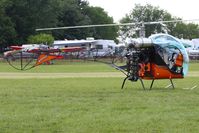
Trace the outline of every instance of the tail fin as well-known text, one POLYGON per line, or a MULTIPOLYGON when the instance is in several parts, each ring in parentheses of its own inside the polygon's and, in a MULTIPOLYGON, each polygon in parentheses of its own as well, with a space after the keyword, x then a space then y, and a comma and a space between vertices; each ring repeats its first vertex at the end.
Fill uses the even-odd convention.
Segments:
POLYGON ((63 59, 63 56, 57 55, 50 55, 43 54, 39 55, 39 56, 35 65, 36 66, 40 65, 46 62, 48 62, 55 59, 63 59))

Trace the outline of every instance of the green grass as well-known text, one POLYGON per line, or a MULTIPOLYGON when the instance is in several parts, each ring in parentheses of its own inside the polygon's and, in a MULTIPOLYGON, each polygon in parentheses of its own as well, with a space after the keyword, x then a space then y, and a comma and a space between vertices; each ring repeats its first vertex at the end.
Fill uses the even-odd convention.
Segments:
MULTIPOLYGON (((154 89, 150 91, 143 91, 139 82, 133 84, 129 82, 126 83, 125 90, 120 89, 122 79, 118 78, 67 78, 65 79, 37 79, 11 80, 1 79, 0 82, 0 132, 68 132, 73 133, 80 132, 84 133, 93 132, 101 132, 105 133, 114 132, 176 132, 199 132, 199 96, 199 89, 198 87, 193 90, 184 90, 181 88, 192 86, 198 83, 199 78, 188 78, 175 81, 176 88, 175 90, 163 88, 169 83, 167 80, 156 81, 154 84, 154 89)), ((149 86, 148 81, 147 84, 149 86)))
POLYGON ((199 71, 199 62, 193 62, 195 63, 190 63, 189 66, 189 70, 192 71, 199 71))
POLYGON ((60 63, 60 61, 58 61, 51 65, 41 65, 34 68, 30 70, 24 71, 17 70, 13 68, 6 62, 1 62, 0 65, 0 72, 19 72, 38 73, 36 72, 45 73, 57 73, 78 72, 78 73, 85 72, 113 72, 117 71, 113 68, 107 65, 102 63, 92 62, 68 62, 68 61, 60 63))
MULTIPOLYGON (((11 133, 16 132, 22 133, 35 132, 47 133, 51 132, 88 133, 112 133, 147 132, 151 133, 162 132, 175 133, 199 132, 199 76, 197 77, 188 77, 184 79, 174 80, 176 89, 164 88, 169 84, 169 80, 159 80, 154 82, 154 88, 150 91, 144 91, 141 86, 140 82, 130 83, 132 82, 127 81, 124 91, 120 89, 123 78, 88 78, 36 79, 0 79, 0 132, 4 133, 9 132, 11 133), (198 86, 192 90, 186 88, 191 88, 196 85, 198 86)), ((67 65, 65 64, 52 65, 48 66, 43 65, 26 72, 52 72, 52 74, 55 72, 101 72, 116 71, 103 64, 93 63, 72 63, 67 65)), ((20 72, 9 67, 4 63, 0 63, 0 72, 20 72)), ((191 63, 190 65, 191 71, 198 71, 199 64, 191 63)), ((146 86, 149 87, 151 81, 144 81, 146 86)))
MULTIPOLYGON (((56 73, 79 72, 77 73, 86 72, 118 72, 115 69, 107 65, 102 63, 92 62, 82 62, 84 61, 76 62, 65 61, 65 62, 60 61, 56 61, 54 64, 50 65, 41 65, 34 68, 30 70, 26 71, 15 70, 15 69, 10 66, 9 66, 7 62, 0 62, 0 72, 19 72, 38 73, 36 72, 45 73, 56 73)), ((189 64, 189 70, 192 71, 199 71, 199 63, 197 62, 193 62, 189 64)))

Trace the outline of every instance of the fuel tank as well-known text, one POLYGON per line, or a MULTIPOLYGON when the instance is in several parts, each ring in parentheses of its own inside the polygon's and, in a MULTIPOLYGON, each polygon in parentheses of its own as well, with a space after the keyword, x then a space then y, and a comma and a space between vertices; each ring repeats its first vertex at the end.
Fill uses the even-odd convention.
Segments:
POLYGON ((128 44, 127 42, 127 47, 130 48, 139 48, 152 47, 153 45, 152 40, 149 38, 138 38, 134 39, 129 40, 128 44))

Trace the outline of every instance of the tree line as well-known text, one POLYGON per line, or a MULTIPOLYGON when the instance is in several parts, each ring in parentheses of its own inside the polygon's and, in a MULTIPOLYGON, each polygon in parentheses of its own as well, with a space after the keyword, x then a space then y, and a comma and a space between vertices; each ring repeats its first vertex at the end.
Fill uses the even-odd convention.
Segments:
MULTIPOLYGON (((182 22, 176 22, 161 24, 163 23, 155 24, 149 24, 145 25, 145 33, 146 37, 150 36, 152 34, 163 32, 167 32, 167 33, 179 38, 191 39, 194 38, 199 38, 199 27, 197 23, 189 22, 189 23, 181 21, 182 22)), ((178 20, 182 20, 181 18, 174 16, 165 10, 161 9, 158 7, 147 4, 143 6, 139 4, 136 4, 133 10, 128 14, 124 17, 122 18, 121 23, 135 22, 146 22, 163 21, 178 20)), ((128 36, 138 37, 139 35, 139 29, 137 30, 135 30, 135 28, 141 25, 137 25, 133 26, 130 26, 122 27, 120 31, 120 34, 125 37, 128 36), (132 30, 133 28, 134 32, 132 30)))
MULTIPOLYGON (((37 28, 53 27, 72 26, 77 25, 100 24, 113 23, 113 18, 109 16, 102 8, 89 6, 89 4, 87 1, 79 0, 63 0, 59 1, 55 0, 1 0, 0 3, 0 45, 18 44, 22 44, 27 42, 29 36, 39 34, 34 30, 37 28)), ((111 39, 115 39, 117 36, 118 27, 107 27, 102 29, 101 28, 73 29, 54 31, 48 31, 43 33, 51 34, 56 39, 84 39, 87 37, 94 37, 98 39, 102 38, 111 39)))
MULTIPOLYGON (((114 23, 113 18, 106 13, 103 8, 90 6, 86 0, 62 0, 60 1, 54 0, 2 0, 0 2, 0 46, 5 47, 9 45, 18 44, 23 44, 28 42, 35 35, 41 33, 35 31, 36 28, 57 27, 62 27, 66 26, 106 24, 114 23)), ((52 35, 56 39, 84 39, 87 37, 93 37, 97 39, 111 39, 115 41, 118 36, 130 36, 137 37, 138 35, 137 31, 132 31, 137 28, 134 26, 119 27, 101 27, 78 29, 58 30, 41 32, 43 33, 52 35)), ((121 19, 121 23, 128 22, 137 22, 162 21, 176 19, 178 18, 173 16, 166 11, 148 4, 144 6, 137 4, 132 11, 121 19)), ((191 38, 195 38, 199 37, 198 29, 198 25, 193 23, 187 24, 183 22, 176 23, 167 23, 168 33, 178 37, 191 38)), ((162 32, 163 29, 161 25, 146 25, 145 28, 147 38, 151 34, 162 32)))

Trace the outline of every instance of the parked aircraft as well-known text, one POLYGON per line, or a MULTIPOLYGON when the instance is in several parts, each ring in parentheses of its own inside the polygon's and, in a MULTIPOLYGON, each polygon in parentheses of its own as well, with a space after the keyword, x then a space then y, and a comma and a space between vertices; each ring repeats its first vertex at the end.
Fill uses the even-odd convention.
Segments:
MULTIPOLYGON (((108 64, 124 73, 126 77, 123 82, 122 87, 123 88, 125 83, 127 79, 133 82, 140 80, 142 85, 144 89, 146 89, 144 85, 143 80, 152 80, 150 88, 151 89, 155 80, 162 79, 169 79, 173 88, 174 86, 172 79, 181 79, 185 77, 188 71, 188 67, 189 59, 187 52, 184 45, 179 39, 172 36, 168 34, 156 34, 144 39, 144 35, 137 39, 133 39, 127 44, 126 49, 126 53, 123 55, 126 59, 126 64, 123 66, 117 66, 112 62, 108 64)), ((83 28, 113 26, 120 26, 129 25, 142 24, 142 26, 150 24, 169 23, 185 21, 183 20, 170 20, 172 21, 149 22, 132 23, 120 24, 109 24, 95 25, 75 26, 65 27, 49 28, 37 29, 37 31, 56 30, 60 29, 83 28)), ((49 54, 49 52, 45 53, 43 51, 40 53, 44 56, 49 54)), ((97 44, 95 47, 96 48, 97 44)))

